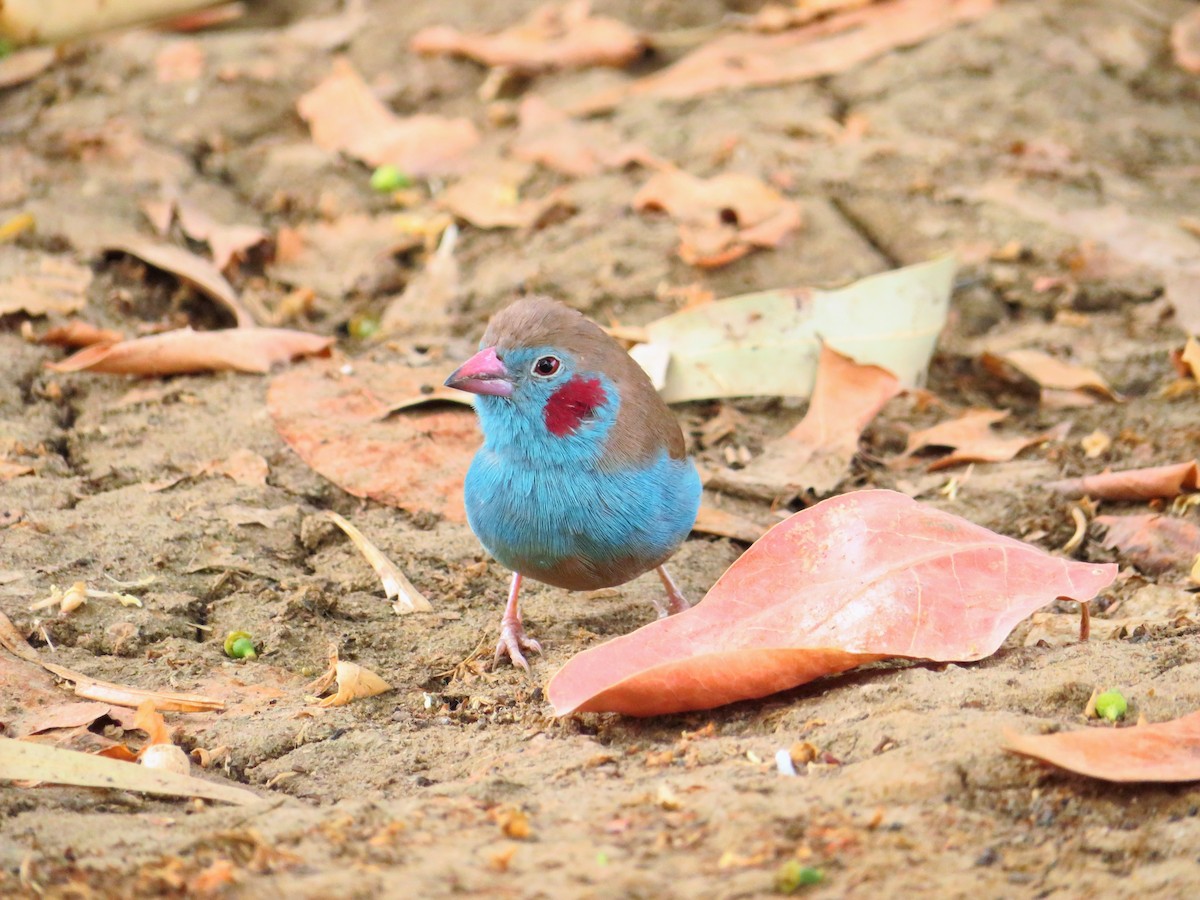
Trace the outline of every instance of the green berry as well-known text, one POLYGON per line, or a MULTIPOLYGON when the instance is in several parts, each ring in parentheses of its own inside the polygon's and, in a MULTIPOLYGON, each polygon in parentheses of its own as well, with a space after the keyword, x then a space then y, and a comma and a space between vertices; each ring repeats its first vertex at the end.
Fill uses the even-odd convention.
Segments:
POLYGON ((1124 717, 1127 710, 1127 703, 1122 694, 1116 691, 1109 691, 1099 695, 1096 699, 1095 708, 1098 716, 1110 722, 1115 722, 1124 717))
POLYGON ((787 894, 793 894, 804 888, 821 884, 824 879, 822 871, 814 867, 806 866, 795 860, 788 860, 776 871, 775 884, 777 892, 787 894))
POLYGON ((364 314, 355 314, 347 323, 348 334, 353 338, 360 340, 364 340, 372 336, 378 331, 380 324, 377 318, 364 314))
POLYGON ((410 177, 395 166, 390 164, 384 164, 375 169, 370 178, 370 187, 375 191, 381 193, 388 193, 412 186, 412 181, 410 177))
POLYGON ((243 659, 254 660, 258 655, 252 638, 249 633, 242 631, 229 632, 224 642, 224 650, 226 655, 234 659, 243 659))

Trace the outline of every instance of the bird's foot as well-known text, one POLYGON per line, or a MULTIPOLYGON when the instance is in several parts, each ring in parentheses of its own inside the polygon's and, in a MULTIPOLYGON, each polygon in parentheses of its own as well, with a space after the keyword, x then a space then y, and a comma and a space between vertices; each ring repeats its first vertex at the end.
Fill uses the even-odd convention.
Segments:
POLYGON ((502 658, 507 656, 513 665, 523 668, 527 673, 531 674, 531 670, 523 652, 527 650, 531 652, 541 654, 542 650, 540 643, 526 634, 522 622, 518 619, 506 619, 502 621, 500 637, 496 647, 493 664, 493 668, 499 664, 502 658))
POLYGON ((665 591, 665 599, 661 600, 656 598, 654 602, 659 618, 662 619, 680 612, 690 609, 690 604, 675 584, 665 567, 659 566, 656 570, 663 584, 665 591))

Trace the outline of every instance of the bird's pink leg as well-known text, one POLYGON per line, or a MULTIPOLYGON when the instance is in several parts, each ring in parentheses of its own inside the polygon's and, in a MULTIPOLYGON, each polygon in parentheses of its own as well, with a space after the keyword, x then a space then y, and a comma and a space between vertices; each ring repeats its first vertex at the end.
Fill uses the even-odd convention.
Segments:
POLYGON ((523 577, 520 573, 514 571, 506 606, 502 619, 501 630, 494 657, 494 666, 507 654, 513 664, 524 669, 528 674, 532 671, 522 651, 527 650, 540 654, 542 649, 539 643, 526 635, 521 618, 518 605, 518 596, 523 577))
POLYGON ((660 619, 690 609, 690 604, 682 594, 665 568, 666 567, 659 565, 656 570, 663 584, 666 594, 665 602, 655 599, 655 605, 660 619))

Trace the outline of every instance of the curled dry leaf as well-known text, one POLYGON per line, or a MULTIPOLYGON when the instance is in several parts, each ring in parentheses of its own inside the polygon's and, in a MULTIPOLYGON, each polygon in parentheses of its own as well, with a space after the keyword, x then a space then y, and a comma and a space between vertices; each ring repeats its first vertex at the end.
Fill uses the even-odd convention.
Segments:
POLYGON ((438 198, 439 204, 460 218, 480 228, 531 228, 544 221, 555 210, 571 210, 566 191, 560 188, 541 198, 520 198, 521 186, 530 174, 530 166, 525 163, 509 160, 494 164, 481 171, 468 175, 441 193, 438 198))
POLYGON ((377 695, 392 690, 392 686, 374 673, 355 663, 339 660, 336 646, 330 650, 329 669, 305 689, 309 692, 318 695, 325 692, 336 679, 337 691, 333 696, 321 700, 319 705, 325 707, 346 705, 353 700, 377 695))
POLYGON ((512 153, 515 158, 540 165, 571 177, 587 177, 608 169, 616 169, 635 163, 650 167, 664 166, 663 162, 641 145, 622 141, 611 125, 599 122, 581 122, 554 108, 536 95, 522 100, 518 110, 519 131, 512 145, 512 153))
POLYGON ((1112 782, 1180 782, 1200 780, 1200 712, 1195 712, 1178 719, 1161 723, 1136 725, 1128 728, 1099 727, 1044 735, 1020 735, 1010 732, 1005 734, 1005 749, 1016 754, 1031 757, 1081 775, 1112 782))
POLYGON ((237 224, 222 224, 193 202, 176 197, 169 197, 163 200, 144 201, 141 205, 143 211, 163 236, 170 230, 172 221, 178 221, 180 227, 190 239, 208 244, 217 270, 223 271, 235 260, 242 257, 249 250, 267 240, 269 232, 256 226, 237 224))
POLYGON ((433 607, 423 595, 391 561, 349 521, 335 512, 328 511, 324 514, 347 535, 355 546, 363 555, 382 582, 387 598, 393 601, 393 609, 398 615, 417 611, 426 612, 432 611, 433 607))
POLYGON ((953 452, 930 463, 927 467, 928 471, 935 471, 966 463, 979 462, 1001 462, 1013 459, 1023 450, 1055 439, 1062 439, 1070 429, 1070 423, 1063 423, 1033 437, 1005 437, 991 430, 993 425, 1007 418, 1009 412, 1000 410, 978 409, 969 411, 960 417, 910 434, 905 453, 891 464, 897 468, 920 462, 914 455, 925 448, 936 447, 952 448, 953 452))
POLYGON ((657 171, 632 199, 633 209, 640 211, 665 211, 679 224, 681 240, 678 253, 685 262, 703 268, 716 268, 737 260, 756 248, 775 248, 802 224, 801 207, 755 177, 737 173, 727 173, 708 179, 698 178, 673 166, 657 171))
POLYGON ((1015 380, 1013 370, 1037 384, 1042 390, 1043 404, 1058 406, 1085 405, 1096 402, 1097 398, 1116 401, 1122 399, 1097 372, 1089 368, 1060 360, 1041 351, 1027 349, 998 354, 984 353, 980 360, 983 367, 996 376, 1008 380, 1015 380))
POLYGON ((1116 578, 1117 566, 1067 561, 891 491, 873 490, 838 496, 794 515, 773 528, 726 571, 699 605, 575 656, 553 677, 547 692, 558 716, 577 710, 649 715, 711 707, 772 693, 865 663, 894 656, 949 661, 977 660, 994 653, 1019 620, 1061 596, 1086 603, 1116 578))
POLYGON ((1104 473, 1050 482, 1044 486, 1048 489, 1072 499, 1088 496, 1098 499, 1129 501, 1144 501, 1158 498, 1171 499, 1185 493, 1200 490, 1200 463, 1194 460, 1177 464, 1104 473))
POLYGON ((430 511, 456 522, 465 522, 462 492, 466 471, 481 440, 473 413, 464 408, 420 410, 388 415, 393 403, 420 396, 442 382, 444 374, 430 368, 413 369, 399 364, 384 365, 362 360, 353 363, 353 374, 343 373, 337 363, 314 363, 277 375, 269 388, 267 402, 275 426, 288 445, 313 469, 354 496, 366 497, 416 513, 430 511))
POLYGON ((1181 376, 1190 377, 1193 381, 1200 382, 1200 341, 1193 335, 1189 335, 1183 350, 1179 352, 1177 362, 1181 376))
POLYGON ((729 538, 747 543, 752 543, 762 536, 768 528, 743 517, 706 504, 702 504, 692 528, 693 532, 709 534, 729 538))
POLYGON ((670 99, 687 99, 715 92, 785 84, 843 72, 895 48, 915 45, 956 25, 976 20, 993 10, 995 0, 898 0, 854 10, 798 29, 791 29, 778 34, 726 33, 695 50, 667 68, 618 89, 605 91, 576 104, 572 113, 595 113, 613 108, 627 96, 640 95, 670 99))
POLYGON ((67 315, 79 312, 86 304, 86 294, 92 280, 91 270, 68 259, 49 255, 17 247, 3 246, 0 250, 0 316, 22 313, 32 316, 43 316, 53 314, 67 315))
POLYGON ((122 332, 97 327, 81 320, 71 320, 61 325, 53 327, 33 340, 40 344, 76 348, 90 346, 94 344, 107 344, 118 343, 126 338, 122 332))
POLYGON ((1108 529, 1102 544, 1115 548, 1138 569, 1150 575, 1159 575, 1174 569, 1189 570, 1196 555, 1200 553, 1200 527, 1187 520, 1156 514, 1126 516, 1099 516, 1094 520, 1108 529))
POLYGON ((928 362, 946 320, 956 267, 954 259, 946 257, 865 278, 838 290, 779 289, 708 303, 654 321, 644 328, 650 343, 635 346, 631 353, 640 363, 647 354, 669 353, 665 384, 659 389, 666 402, 741 396, 809 396, 813 386, 822 341, 864 365, 877 365, 895 374, 903 385, 922 384, 928 362))
POLYGON ((333 338, 288 329, 246 328, 201 332, 186 328, 166 333, 112 344, 92 345, 57 363, 47 362, 45 368, 60 372, 86 371, 96 373, 156 376, 227 370, 266 374, 272 366, 301 356, 326 354, 334 342, 333 338))
POLYGON ((1200 9, 1192 9, 1176 20, 1171 29, 1170 41, 1176 64, 1189 73, 1200 74, 1200 9))
POLYGON ((596 66, 623 67, 642 56, 647 46, 645 38, 626 24, 613 18, 591 15, 589 0, 572 0, 559 6, 547 4, 538 8, 522 23, 493 34, 467 33, 445 26, 426 28, 413 37, 410 46, 416 53, 465 56, 489 66, 501 66, 528 72, 596 66))
POLYGON ((105 242, 107 249, 132 255, 152 266, 163 270, 173 275, 223 306, 232 314, 238 327, 252 327, 255 323, 254 318, 242 305, 236 292, 214 264, 180 247, 135 237, 127 237, 121 240, 105 242))
POLYGON ((141 23, 148 23, 216 4, 219 0, 126 0, 122 1, 48 3, 43 0, 8 0, 0 6, 0 34, 18 44, 31 43, 57 44, 72 39, 141 23))
POLYGON ((315 144, 327 150, 344 152, 372 166, 390 164, 412 176, 420 177, 455 173, 463 168, 465 155, 479 142, 479 135, 474 125, 466 118, 450 119, 433 115, 418 115, 402 119, 396 116, 375 97, 368 86, 346 60, 339 58, 326 78, 297 102, 298 114, 309 124, 315 144))
POLYGON ((727 470, 714 475, 706 486, 719 490, 785 503, 811 488, 818 496, 830 492, 844 476, 858 448, 861 433, 888 401, 902 390, 899 381, 891 372, 877 366, 861 365, 823 344, 810 406, 802 421, 785 435, 769 444, 761 455, 741 470, 727 470))

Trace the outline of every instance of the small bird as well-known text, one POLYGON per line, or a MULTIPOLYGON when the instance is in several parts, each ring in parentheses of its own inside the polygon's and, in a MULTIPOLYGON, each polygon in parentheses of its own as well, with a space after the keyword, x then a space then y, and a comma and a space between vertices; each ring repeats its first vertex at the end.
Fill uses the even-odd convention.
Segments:
POLYGON ((540 644, 525 633, 517 603, 523 577, 570 590, 594 590, 622 584, 655 568, 666 590, 666 602, 655 601, 661 618, 689 607, 663 565, 689 534, 699 509, 701 482, 678 423, 641 368, 612 337, 577 311, 546 298, 525 298, 494 315, 476 353, 445 380, 446 386, 477 394, 476 408, 484 438, 465 479, 465 504, 469 525, 491 555, 514 572, 494 659, 498 663, 504 656, 529 671, 523 651, 541 652, 540 644))

